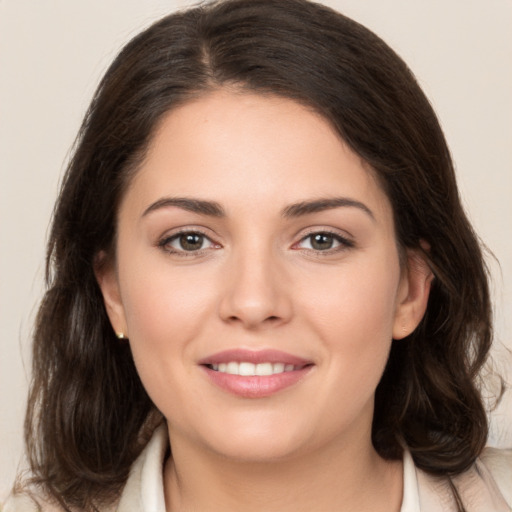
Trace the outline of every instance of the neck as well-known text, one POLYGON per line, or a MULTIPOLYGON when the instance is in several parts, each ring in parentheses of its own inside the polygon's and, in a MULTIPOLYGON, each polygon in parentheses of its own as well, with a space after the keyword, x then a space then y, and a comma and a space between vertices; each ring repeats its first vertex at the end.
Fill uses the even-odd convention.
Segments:
POLYGON ((400 511, 403 483, 401 462, 390 462, 384 460, 374 451, 369 432, 362 436, 364 443, 349 443, 338 440, 320 449, 278 460, 262 461, 232 460, 188 443, 183 439, 172 441, 173 457, 166 462, 165 477, 166 508, 168 512, 185 512, 194 510, 252 512, 292 512, 319 510, 326 511, 391 512, 400 511))

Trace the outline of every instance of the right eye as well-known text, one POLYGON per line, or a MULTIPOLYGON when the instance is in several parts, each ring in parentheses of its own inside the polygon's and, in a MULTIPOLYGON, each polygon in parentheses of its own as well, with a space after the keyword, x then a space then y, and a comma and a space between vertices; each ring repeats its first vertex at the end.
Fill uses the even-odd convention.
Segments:
POLYGON ((217 247, 207 236, 202 233, 194 231, 188 231, 186 232, 181 232, 171 236, 163 238, 158 245, 165 250, 173 254, 201 252, 201 251, 217 247))

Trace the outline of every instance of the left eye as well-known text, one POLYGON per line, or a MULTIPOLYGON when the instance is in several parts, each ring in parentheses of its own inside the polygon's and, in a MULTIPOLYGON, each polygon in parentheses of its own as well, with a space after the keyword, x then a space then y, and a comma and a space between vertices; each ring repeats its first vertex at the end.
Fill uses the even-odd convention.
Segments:
POLYGON ((198 251, 214 246, 213 242, 207 237, 201 233, 195 232, 183 232, 185 233, 180 233, 165 239, 159 244, 163 247, 172 252, 191 252, 198 251))
POLYGON ((318 233, 313 233, 305 237, 297 244, 300 249, 309 249, 317 251, 325 251, 337 248, 344 245, 349 247, 351 244, 341 236, 326 232, 316 232, 318 233))

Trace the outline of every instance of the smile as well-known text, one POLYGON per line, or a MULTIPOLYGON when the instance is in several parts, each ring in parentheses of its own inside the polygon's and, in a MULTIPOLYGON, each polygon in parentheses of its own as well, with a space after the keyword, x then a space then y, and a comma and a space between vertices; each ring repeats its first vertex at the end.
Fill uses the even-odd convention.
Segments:
POLYGON ((261 398, 268 397, 300 383, 310 372, 315 365, 313 361, 280 351, 274 350, 264 350, 254 351, 242 349, 233 349, 214 354, 203 359, 198 362, 211 383, 225 392, 243 398, 261 398))
POLYGON ((276 363, 267 362, 255 364, 250 362, 240 362, 233 361, 226 363, 212 364, 211 369, 218 372, 242 376, 268 376, 293 371, 297 369, 293 364, 287 364, 278 362, 276 363))

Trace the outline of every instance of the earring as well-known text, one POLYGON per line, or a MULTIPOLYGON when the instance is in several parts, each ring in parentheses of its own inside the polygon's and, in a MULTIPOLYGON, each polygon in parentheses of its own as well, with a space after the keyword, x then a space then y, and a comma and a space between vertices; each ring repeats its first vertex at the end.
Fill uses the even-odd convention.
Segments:
POLYGON ((126 340, 127 338, 123 332, 118 332, 117 334, 116 332, 116 337, 120 340, 126 340))

